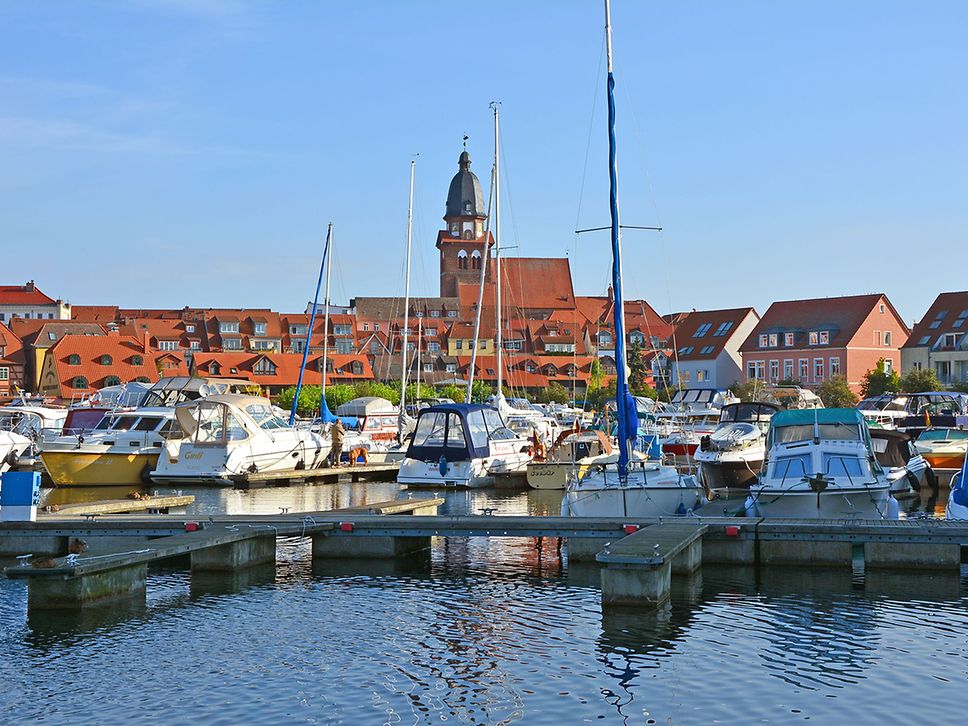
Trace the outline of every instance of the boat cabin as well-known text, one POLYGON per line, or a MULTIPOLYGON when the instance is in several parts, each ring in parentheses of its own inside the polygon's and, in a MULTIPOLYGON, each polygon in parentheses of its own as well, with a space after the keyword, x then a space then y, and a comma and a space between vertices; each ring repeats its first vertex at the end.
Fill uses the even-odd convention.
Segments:
POLYGON ((267 399, 239 394, 223 394, 181 404, 176 407, 175 414, 181 438, 194 444, 224 445, 230 441, 239 441, 261 433, 270 433, 274 430, 290 429, 287 421, 279 416, 267 399))
POLYGON ((379 397, 361 397, 343 404, 337 408, 336 415, 340 417, 348 428, 359 431, 370 440, 379 441, 392 441, 397 437, 399 426, 399 411, 389 400, 379 397))
POLYGON ((845 477, 853 482, 870 481, 872 474, 883 473, 874 456, 868 426, 862 414, 854 408, 824 408, 826 409, 780 411, 772 418, 767 440, 767 459, 769 478, 790 481, 818 475, 825 477, 845 477))
POLYGON ((777 404, 761 402, 753 402, 751 403, 735 403, 725 405, 722 409, 719 420, 719 424, 732 423, 750 423, 756 425, 765 432, 774 415, 781 409, 777 404))
POLYGON ((491 440, 510 440, 519 438, 517 434, 509 428, 496 409, 478 404, 458 404, 454 403, 430 407, 420 412, 407 454, 407 458, 428 462, 437 462, 442 458, 448 461, 463 461, 485 458, 491 456, 490 445, 491 440))

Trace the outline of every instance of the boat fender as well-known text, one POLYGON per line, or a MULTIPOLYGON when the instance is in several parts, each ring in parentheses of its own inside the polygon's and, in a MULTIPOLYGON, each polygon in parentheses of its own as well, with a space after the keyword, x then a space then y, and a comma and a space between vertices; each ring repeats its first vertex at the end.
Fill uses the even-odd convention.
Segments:
POLYGON ((913 491, 919 492, 921 487, 920 482, 916 474, 908 470, 906 477, 913 491))
POLYGON ((687 511, 683 503, 683 502, 680 501, 675 513, 676 515, 681 516, 687 514, 687 511))
POLYGON ((925 468, 925 480, 933 495, 937 495, 939 490, 939 485, 937 477, 931 466, 925 468))
POLYGON ((443 454, 439 460, 438 465, 441 476, 446 476, 448 469, 448 462, 445 456, 443 454))
POLYGON ((887 511, 886 519, 899 519, 900 507, 898 500, 892 496, 888 498, 887 511))
POLYGON ((6 455, 3 461, 11 467, 16 467, 19 461, 19 455, 16 451, 12 450, 6 455))
POLYGON ((147 485, 151 485, 153 483, 151 478, 152 466, 150 463, 146 463, 142 469, 140 473, 140 478, 141 482, 147 485))

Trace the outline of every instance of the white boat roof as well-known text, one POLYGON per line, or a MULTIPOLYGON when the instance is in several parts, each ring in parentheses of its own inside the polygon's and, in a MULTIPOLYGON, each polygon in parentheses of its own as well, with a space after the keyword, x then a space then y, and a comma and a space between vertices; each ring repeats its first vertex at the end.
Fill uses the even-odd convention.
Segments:
POLYGON ((357 398, 347 402, 339 406, 336 411, 336 415, 341 416, 362 418, 369 415, 380 414, 398 414, 398 409, 389 400, 379 397, 370 396, 357 398))

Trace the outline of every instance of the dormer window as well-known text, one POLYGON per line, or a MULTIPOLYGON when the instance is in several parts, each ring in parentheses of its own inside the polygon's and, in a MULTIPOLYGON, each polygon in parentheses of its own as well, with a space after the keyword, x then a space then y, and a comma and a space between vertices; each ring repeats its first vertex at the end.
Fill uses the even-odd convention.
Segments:
POLYGON ((758 344, 760 348, 764 348, 768 347, 768 335, 764 334, 760 334, 758 338, 758 344))
POLYGON ((829 331, 819 331, 819 339, 820 345, 825 345, 829 344, 829 331))
POLYGON ((263 322, 256 322, 254 326, 254 331, 255 335, 267 335, 267 323, 263 322))
POLYGON ((99 363, 104 366, 108 366, 113 364, 113 358, 109 355, 106 354, 99 357, 99 363))
POLYGON ((794 344, 794 333, 790 332, 786 332, 788 333, 784 333, 784 345, 787 347, 792 347, 794 344))
POLYGON ((81 365, 81 360, 79 354, 70 354, 67 359, 67 365, 81 365))
POLYGON ((131 359, 131 364, 135 366, 140 366, 144 364, 144 360, 142 356, 138 355, 134 355, 131 359))
POLYGON ((193 324, 186 324, 185 329, 187 333, 194 333, 195 331, 195 325, 193 324))

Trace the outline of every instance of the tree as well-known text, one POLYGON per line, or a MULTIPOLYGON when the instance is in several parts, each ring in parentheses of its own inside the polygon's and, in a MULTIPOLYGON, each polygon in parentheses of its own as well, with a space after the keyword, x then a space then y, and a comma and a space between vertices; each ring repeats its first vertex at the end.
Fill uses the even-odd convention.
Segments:
POLYGON ((753 378, 745 382, 737 381, 728 389, 741 401, 745 403, 752 402, 758 400, 766 384, 763 380, 753 378))
POLYGON ((479 379, 475 379, 472 385, 471 393, 472 403, 484 403, 493 393, 493 389, 485 382, 479 379))
POLYGON ((968 393, 968 382, 963 382, 959 383, 952 384, 950 388, 953 392, 968 393))
POLYGON ((355 386, 344 384, 333 384, 326 387, 326 399, 330 411, 334 413, 339 406, 357 397, 355 386))
POLYGON ((667 385, 659 388, 657 392, 657 400, 667 403, 669 403, 675 395, 678 389, 674 386, 667 385))
MULTIPOLYGON (((406 389, 406 399, 411 403, 423 398, 433 398, 437 397, 437 390, 432 386, 424 382, 418 383, 415 382, 408 385, 406 389)), ((399 404, 399 396, 398 401, 399 404)))
POLYGON ((564 404, 569 402, 570 398, 568 389, 560 383, 553 381, 543 390, 542 402, 551 402, 564 404))
POLYGON ((466 387, 453 384, 449 384, 439 389, 439 396, 452 399, 455 403, 463 403, 466 399, 466 387))
MULTIPOLYGON (((304 385, 300 390, 299 401, 297 408, 297 414, 301 416, 314 416, 318 415, 320 409, 321 395, 321 387, 318 385, 304 385)), ((296 389, 294 385, 279 392, 277 396, 277 404, 281 407, 287 410, 291 410, 296 389)))
POLYGON ((868 371, 864 376, 861 383, 861 395, 866 398, 875 396, 890 392, 898 392, 901 388, 901 378, 898 372, 894 370, 887 372, 885 359, 881 358, 874 369, 868 371))
POLYGON ((399 405, 400 399, 400 388, 399 383, 394 384, 375 381, 363 381, 354 384, 355 397, 368 397, 370 396, 383 398, 389 401, 394 405, 399 405))
POLYGON ((593 395, 594 391, 598 390, 602 385, 604 378, 604 372, 599 358, 595 357, 590 365, 589 376, 586 397, 593 395))
POLYGON ((612 380, 606 385, 598 389, 587 397, 587 403, 597 410, 602 410, 605 405, 606 401, 615 399, 616 395, 616 381, 612 380))
POLYGON ((644 395, 644 391, 650 388, 648 381, 651 371, 644 359, 642 348, 638 343, 632 343, 629 349, 628 355, 629 383, 629 390, 635 395, 644 395))
POLYGON ((929 368, 922 369, 912 369, 901 378, 901 388, 904 392, 913 393, 928 391, 936 391, 941 389, 942 385, 938 379, 934 370, 929 368))
POLYGON ((826 407, 835 408, 849 408, 855 406, 859 399, 857 395, 850 389, 846 379, 843 375, 837 375, 830 378, 817 386, 815 392, 822 400, 826 407))

